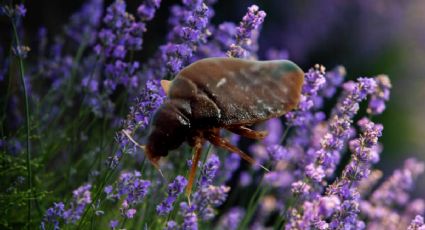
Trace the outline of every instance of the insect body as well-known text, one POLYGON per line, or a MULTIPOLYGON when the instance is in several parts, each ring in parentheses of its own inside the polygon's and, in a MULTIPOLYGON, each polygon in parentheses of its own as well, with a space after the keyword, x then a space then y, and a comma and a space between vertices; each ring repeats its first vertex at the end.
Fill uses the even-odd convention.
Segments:
POLYGON ((158 162, 160 158, 167 155, 169 150, 177 149, 186 140, 194 149, 195 153, 189 178, 189 182, 186 192, 190 193, 196 171, 197 164, 200 158, 202 144, 207 140, 214 145, 238 154, 244 159, 251 163, 256 163, 252 158, 220 136, 220 129, 224 128, 229 131, 253 139, 262 140, 268 133, 251 130, 246 127, 274 117, 278 117, 295 108, 300 100, 301 90, 304 78, 304 72, 295 64, 287 60, 267 61, 253 61, 230 58, 208 58, 196 62, 183 69, 172 82, 166 81, 161 82, 169 98, 158 109, 153 116, 146 146, 146 154, 155 167, 159 168, 158 162))

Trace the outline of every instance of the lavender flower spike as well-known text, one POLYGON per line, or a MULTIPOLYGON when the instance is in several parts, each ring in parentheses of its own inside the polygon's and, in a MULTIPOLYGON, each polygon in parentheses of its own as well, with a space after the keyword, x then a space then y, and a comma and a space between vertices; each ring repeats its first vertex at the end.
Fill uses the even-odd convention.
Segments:
POLYGON ((410 225, 409 225, 407 229, 410 230, 425 230, 424 218, 420 215, 417 215, 414 220, 413 219, 410 225))
POLYGON ((191 1, 183 1, 184 8, 179 7, 175 7, 173 13, 175 17, 170 24, 174 24, 174 28, 168 36, 171 41, 167 44, 160 47, 162 60, 166 60, 166 64, 169 72, 172 74, 177 74, 187 63, 192 56, 195 49, 196 50, 199 45, 206 42, 206 38, 208 34, 207 29, 209 10, 207 5, 201 0, 195 0, 191 1))
POLYGON ((370 100, 369 103, 367 111, 369 114, 376 115, 381 114, 385 109, 386 108, 385 103, 389 100, 390 94, 390 90, 392 87, 389 77, 386 75, 380 75, 376 77, 375 78, 375 79, 377 83, 377 87, 370 100))
POLYGON ((182 202, 180 205, 181 214, 183 217, 183 223, 181 227, 182 230, 198 230, 198 221, 197 216, 195 212, 195 208, 197 208, 193 205, 189 205, 185 202, 182 202))
POLYGON ((71 203, 71 207, 63 213, 63 219, 64 219, 69 223, 74 223, 80 219, 87 205, 91 204, 92 202, 90 188, 91 190, 91 184, 87 184, 82 186, 73 191, 73 198, 71 203))
POLYGON ((357 83, 352 82, 346 83, 344 86, 345 90, 341 99, 340 99, 332 113, 329 123, 329 132, 324 135, 321 141, 321 148, 317 150, 315 154, 318 159, 315 164, 313 163, 306 166, 307 176, 317 182, 319 182, 327 175, 333 174, 337 164, 340 159, 340 152, 345 145, 345 142, 349 139, 352 134, 351 125, 352 119, 359 109, 359 103, 367 98, 366 96, 373 93, 376 88, 376 82, 370 78, 359 78, 357 83))
POLYGON ((48 208, 43 218, 40 228, 44 230, 46 229, 50 229, 45 225, 49 224, 53 224, 54 229, 60 229, 59 224, 60 219, 63 217, 64 209, 64 204, 61 202, 57 203, 54 203, 53 207, 48 208))
POLYGON ((176 178, 173 182, 168 185, 168 197, 156 207, 157 214, 163 216, 171 212, 173 208, 173 204, 179 195, 182 193, 188 182, 187 181, 184 177, 179 175, 176 178))
POLYGON ((265 11, 260 11, 258 5, 253 5, 248 8, 248 11, 240 23, 239 27, 237 27, 236 42, 231 45, 230 49, 227 53, 227 56, 231 57, 244 58, 250 56, 250 52, 255 50, 255 45, 253 41, 253 37, 255 36, 256 31, 260 26, 263 22, 266 15, 265 11))

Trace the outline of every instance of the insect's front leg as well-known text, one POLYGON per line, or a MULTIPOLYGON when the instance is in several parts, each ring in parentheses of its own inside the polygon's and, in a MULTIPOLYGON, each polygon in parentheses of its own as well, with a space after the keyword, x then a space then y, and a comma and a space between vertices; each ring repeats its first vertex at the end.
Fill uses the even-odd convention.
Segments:
POLYGON ((245 137, 248 138, 256 140, 263 140, 268 134, 268 132, 266 131, 257 131, 250 129, 245 126, 241 125, 237 126, 231 126, 225 127, 227 130, 231 132, 245 137))

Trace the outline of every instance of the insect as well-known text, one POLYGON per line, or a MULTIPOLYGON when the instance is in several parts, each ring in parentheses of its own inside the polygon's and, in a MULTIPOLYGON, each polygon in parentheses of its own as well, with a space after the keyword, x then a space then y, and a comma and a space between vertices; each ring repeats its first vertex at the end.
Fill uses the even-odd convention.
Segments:
POLYGON ((262 61, 254 61, 231 58, 206 58, 198 61, 185 68, 171 81, 162 80, 161 84, 169 98, 156 110, 152 120, 145 150, 147 157, 155 167, 159 169, 158 161, 162 157, 167 156, 169 151, 177 148, 185 141, 194 148, 194 153, 186 194, 190 195, 198 163, 202 150, 202 145, 206 140, 216 146, 238 154, 242 158, 250 163, 255 165, 255 160, 224 138, 220 137, 220 130, 225 129, 231 132, 251 139, 260 140, 267 136, 267 132, 251 130, 248 126, 282 115, 295 108, 298 104, 304 79, 304 72, 295 64, 286 60, 262 61))

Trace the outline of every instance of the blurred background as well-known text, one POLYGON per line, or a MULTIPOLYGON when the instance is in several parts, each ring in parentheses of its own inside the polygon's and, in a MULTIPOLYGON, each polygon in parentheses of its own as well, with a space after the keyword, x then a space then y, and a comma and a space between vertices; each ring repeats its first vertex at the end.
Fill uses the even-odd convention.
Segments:
MULTIPOLYGON (((223 0, 216 3, 214 9, 216 14, 212 22, 218 24, 224 21, 238 22, 251 4, 256 4, 267 13, 259 41, 259 53, 260 59, 265 57, 265 52, 272 48, 288 54, 290 59, 297 63, 305 70, 317 63, 324 64, 329 70, 338 65, 346 66, 349 79, 361 76, 373 76, 383 73, 389 75, 393 85, 392 94, 385 113, 375 119, 385 125, 383 138, 384 150, 381 161, 377 167, 383 170, 385 175, 390 175, 393 170, 401 166, 402 160, 410 156, 415 156, 425 161, 425 76, 425 0, 326 0, 318 1, 296 0, 260 0, 256 1, 236 0, 223 0)), ((36 36, 40 26, 46 27, 50 38, 63 31, 62 26, 68 21, 71 14, 79 9, 84 1, 69 0, 65 1, 45 0, 25 2, 29 10, 24 21, 24 26, 27 39, 36 36)), ((142 56, 151 54, 163 42, 167 29, 167 20, 169 13, 169 6, 179 1, 163 1, 157 16, 148 26, 148 30, 144 37, 144 49, 142 56)), ((126 0, 129 11, 135 10, 141 1, 126 0)), ((1 34, 9 29, 6 21, 0 21, 1 34)), ((423 176, 416 192, 425 191, 423 176)), ((6 37, 0 36, 0 42, 5 42, 6 37)), ((111 1, 106 1, 105 5, 109 5, 111 1)))

